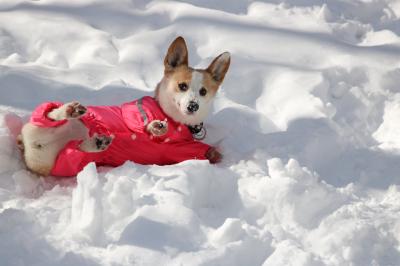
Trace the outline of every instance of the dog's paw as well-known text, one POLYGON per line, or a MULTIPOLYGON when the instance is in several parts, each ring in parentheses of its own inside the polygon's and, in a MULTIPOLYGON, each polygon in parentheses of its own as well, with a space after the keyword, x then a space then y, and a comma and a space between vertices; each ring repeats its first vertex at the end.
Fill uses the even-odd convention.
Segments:
POLYGON ((52 111, 47 114, 48 118, 53 119, 51 120, 59 121, 67 119, 71 119, 78 118, 85 114, 87 110, 85 107, 78 102, 71 102, 65 104, 58 108, 52 110, 52 111))
POLYGON ((113 138, 110 136, 96 136, 95 139, 95 143, 97 150, 102 151, 108 148, 111 143, 113 138))
POLYGON ((80 148, 82 151, 89 152, 101 152, 105 150, 109 147, 112 142, 113 138, 113 136, 98 135, 96 133, 94 136, 90 138, 85 140, 81 143, 80 148))
POLYGON ((217 151, 214 147, 211 147, 207 152, 205 156, 209 160, 211 164, 220 163, 223 157, 221 153, 217 151))
POLYGON ((65 104, 65 112, 66 118, 78 118, 84 115, 87 111, 86 107, 85 107, 78 102, 73 102, 65 104))
POLYGON ((150 122, 147 127, 147 131, 154 136, 161 136, 165 135, 168 131, 168 124, 166 121, 154 120, 150 122))

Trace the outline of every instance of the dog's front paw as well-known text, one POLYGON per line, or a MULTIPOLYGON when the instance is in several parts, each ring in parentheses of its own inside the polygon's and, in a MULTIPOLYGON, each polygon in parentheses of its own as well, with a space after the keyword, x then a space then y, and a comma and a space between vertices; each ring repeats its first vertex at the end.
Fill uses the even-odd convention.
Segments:
POLYGON ((211 164, 220 163, 223 157, 221 153, 217 151, 214 147, 211 147, 207 152, 205 156, 209 160, 211 164))
POLYGON ((65 104, 65 112, 66 118, 78 118, 84 115, 87 111, 86 107, 85 107, 78 102, 73 102, 65 104))
POLYGON ((89 152, 100 152, 105 150, 109 147, 112 142, 113 138, 113 136, 98 135, 96 133, 93 137, 85 140, 81 143, 80 148, 82 151, 89 152))
POLYGON ((147 127, 147 131, 151 134, 155 136, 161 136, 165 135, 168 131, 168 125, 166 121, 154 120, 150 122, 147 127))

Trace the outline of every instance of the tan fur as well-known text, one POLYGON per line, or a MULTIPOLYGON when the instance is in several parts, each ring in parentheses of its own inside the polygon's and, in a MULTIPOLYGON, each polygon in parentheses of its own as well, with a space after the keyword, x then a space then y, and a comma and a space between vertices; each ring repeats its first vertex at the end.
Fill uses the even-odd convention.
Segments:
POLYGON ((175 70, 176 71, 170 72, 167 76, 166 74, 165 79, 175 83, 175 86, 173 86, 175 92, 179 93, 180 91, 178 84, 184 82, 190 84, 192 77, 192 75, 193 69, 184 65, 179 67, 175 70))
POLYGON ((203 83, 204 81, 204 86, 210 93, 211 91, 211 96, 214 96, 216 93, 221 83, 214 80, 209 72, 205 70, 197 70, 204 74, 204 78, 203 83))

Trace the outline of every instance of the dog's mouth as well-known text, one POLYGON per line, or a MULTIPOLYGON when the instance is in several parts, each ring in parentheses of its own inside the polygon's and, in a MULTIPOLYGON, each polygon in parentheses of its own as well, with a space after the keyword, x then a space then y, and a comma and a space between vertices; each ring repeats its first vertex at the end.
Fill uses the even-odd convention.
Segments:
POLYGON ((174 100, 177 106, 177 109, 184 115, 193 116, 195 113, 188 111, 187 108, 182 109, 181 106, 182 106, 180 102, 175 99, 174 100))

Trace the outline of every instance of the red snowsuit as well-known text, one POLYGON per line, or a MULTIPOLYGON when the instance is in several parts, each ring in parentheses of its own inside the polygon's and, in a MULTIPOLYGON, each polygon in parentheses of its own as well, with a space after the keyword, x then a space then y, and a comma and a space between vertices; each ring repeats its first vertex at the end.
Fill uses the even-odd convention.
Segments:
MULTIPOLYGON (((153 97, 147 97, 117 106, 89 106, 85 115, 80 118, 88 129, 91 136, 95 133, 115 136, 110 146, 104 151, 96 153, 83 152, 78 148, 82 140, 71 140, 59 153, 50 175, 57 176, 74 176, 79 172, 90 162, 94 162, 98 165, 118 166, 129 160, 141 164, 152 164, 163 165, 172 164, 191 159, 206 159, 205 155, 210 146, 195 140, 187 126, 170 119, 163 111, 153 97), (168 131, 166 135, 159 137, 154 137, 146 131, 146 125, 153 120, 165 120, 166 118, 168 123, 168 131)), ((41 127, 57 127, 67 122, 67 120, 55 121, 48 118, 47 114, 55 108, 61 107, 62 103, 43 103, 33 111, 30 122, 41 127)))

